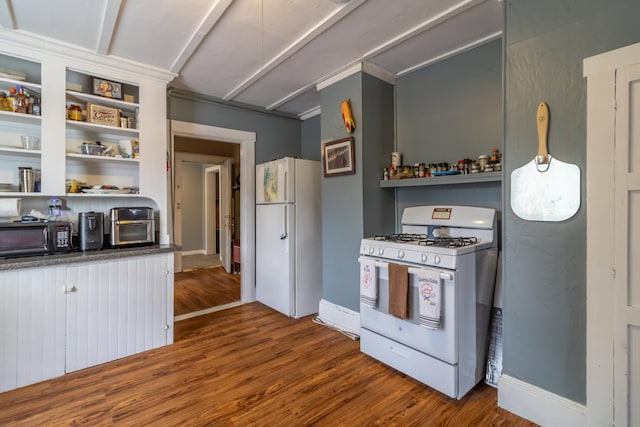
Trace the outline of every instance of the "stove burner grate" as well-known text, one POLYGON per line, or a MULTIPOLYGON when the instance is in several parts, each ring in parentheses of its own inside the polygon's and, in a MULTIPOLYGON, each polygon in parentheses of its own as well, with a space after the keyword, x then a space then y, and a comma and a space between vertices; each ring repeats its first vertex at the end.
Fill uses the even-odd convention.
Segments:
POLYGON ((418 242, 423 241, 428 239, 427 235, 423 234, 417 234, 399 233, 401 234, 382 235, 374 236, 373 240, 381 241, 402 242, 418 242))
POLYGON ((478 243, 477 237, 434 237, 436 238, 420 240, 418 243, 418 245, 450 248, 454 248, 472 245, 478 243))

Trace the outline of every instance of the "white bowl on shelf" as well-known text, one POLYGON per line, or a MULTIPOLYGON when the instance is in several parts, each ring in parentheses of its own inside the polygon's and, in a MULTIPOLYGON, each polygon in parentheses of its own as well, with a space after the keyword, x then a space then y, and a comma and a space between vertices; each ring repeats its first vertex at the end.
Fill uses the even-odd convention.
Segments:
POLYGON ((32 150, 39 150, 41 149, 40 138, 25 135, 21 135, 22 148, 32 150))

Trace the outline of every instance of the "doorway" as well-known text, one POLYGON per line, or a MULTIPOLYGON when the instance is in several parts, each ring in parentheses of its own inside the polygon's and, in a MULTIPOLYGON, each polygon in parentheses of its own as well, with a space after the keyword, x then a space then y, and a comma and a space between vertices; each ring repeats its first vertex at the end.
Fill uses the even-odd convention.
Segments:
POLYGON ((175 256, 175 272, 218 265, 222 265, 227 273, 231 273, 232 236, 241 230, 235 228, 235 219, 239 210, 236 196, 231 186, 232 176, 239 174, 236 170, 239 162, 239 150, 233 145, 216 142, 209 147, 206 141, 183 138, 176 138, 174 149, 174 193, 173 201, 174 243, 182 248, 175 256), (201 148, 202 153, 179 151, 184 148, 193 149, 204 143, 205 147, 201 148), (206 150, 217 151, 234 156, 204 154, 206 150))
MULTIPOLYGON (((240 277, 240 304, 255 301, 255 171, 255 133, 171 120, 170 123, 171 151, 173 162, 174 182, 178 182, 180 172, 175 151, 174 151, 176 139, 183 138, 196 139, 198 144, 208 144, 221 143, 236 144, 239 149, 239 172, 237 181, 233 183, 232 187, 236 195, 239 224, 234 224, 239 227, 238 246, 239 260, 238 264, 242 273, 240 277)), ((203 159, 202 154, 191 153, 197 161, 205 161, 210 165, 222 164, 229 159, 219 159, 211 164, 210 159, 203 159)), ((182 237, 180 227, 173 227, 172 236, 174 243, 178 244, 182 237)), ((175 215, 178 211, 172 205, 169 210, 175 215)), ((181 262, 181 253, 177 252, 175 258, 181 262)), ((177 265, 176 271, 181 271, 181 265, 177 265)), ((172 199, 175 205, 176 200, 175 195, 172 199)))

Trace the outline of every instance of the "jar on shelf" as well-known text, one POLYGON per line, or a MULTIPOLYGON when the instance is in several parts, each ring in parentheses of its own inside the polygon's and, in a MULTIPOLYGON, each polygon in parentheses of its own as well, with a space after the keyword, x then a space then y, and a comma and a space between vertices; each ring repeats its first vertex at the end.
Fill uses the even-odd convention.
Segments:
POLYGON ((71 104, 68 109, 68 116, 69 120, 81 121, 82 119, 82 110, 80 106, 76 104, 71 104))
POLYGON ((493 148, 491 158, 491 163, 498 163, 500 160, 499 150, 497 148, 493 148))
POLYGON ((480 173, 481 172, 483 172, 488 163, 489 159, 488 156, 484 155, 481 155, 478 157, 478 161, 477 161, 480 173))

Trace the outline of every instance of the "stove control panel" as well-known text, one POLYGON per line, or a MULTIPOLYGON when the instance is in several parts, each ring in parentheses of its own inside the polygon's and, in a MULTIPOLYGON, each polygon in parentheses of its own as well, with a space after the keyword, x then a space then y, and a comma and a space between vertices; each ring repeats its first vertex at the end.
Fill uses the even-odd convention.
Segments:
POLYGON ((360 249, 360 254, 377 258, 383 261, 392 262, 396 261, 408 264, 435 266, 448 269, 456 269, 456 256, 454 255, 439 253, 433 253, 433 249, 430 250, 425 247, 421 247, 415 246, 415 249, 407 247, 400 248, 384 247, 373 242, 363 242, 360 249))

